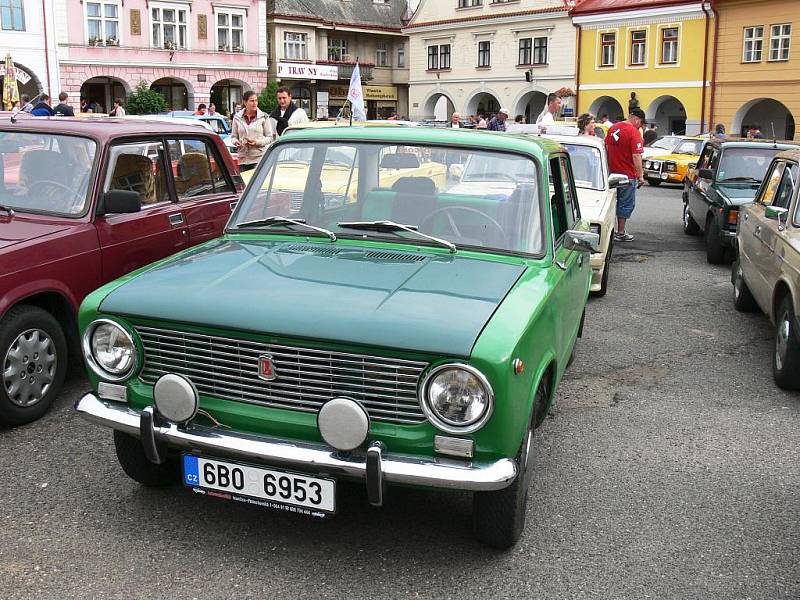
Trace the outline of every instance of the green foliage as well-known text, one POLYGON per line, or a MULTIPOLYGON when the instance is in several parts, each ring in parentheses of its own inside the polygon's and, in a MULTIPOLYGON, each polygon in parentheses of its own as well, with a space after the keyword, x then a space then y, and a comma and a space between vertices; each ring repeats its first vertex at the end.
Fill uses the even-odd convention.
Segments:
POLYGON ((258 97, 258 105, 260 109, 268 114, 272 112, 277 106, 276 94, 279 86, 276 80, 269 81, 266 87, 261 92, 258 97))
POLYGON ((134 91, 128 95, 127 101, 126 112, 132 115, 141 115, 163 113, 168 112, 169 108, 165 99, 157 91, 150 89, 148 83, 142 79, 134 91))

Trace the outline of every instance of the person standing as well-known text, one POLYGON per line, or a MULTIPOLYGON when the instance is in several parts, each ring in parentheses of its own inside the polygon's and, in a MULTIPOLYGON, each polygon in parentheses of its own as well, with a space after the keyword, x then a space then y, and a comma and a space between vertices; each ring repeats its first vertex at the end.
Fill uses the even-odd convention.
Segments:
POLYGON ((515 118, 515 124, 524 124, 526 123, 526 119, 524 115, 520 114, 518 114, 515 118))
POLYGON ((584 113, 577 118, 577 125, 580 135, 596 136, 595 125, 596 127, 596 121, 594 116, 590 113, 584 113))
POLYGON ((244 109, 234 115, 232 132, 231 137, 236 148, 240 172, 246 171, 255 168, 265 152, 267 146, 271 143, 275 136, 271 120, 266 113, 258 109, 258 95, 251 90, 244 93, 243 99, 245 104, 244 109))
POLYGON ((59 104, 53 109, 56 116, 65 116, 74 117, 74 110, 72 106, 66 103, 68 98, 68 94, 62 91, 59 95, 59 104))
POLYGON ((555 119, 554 115, 557 114, 560 109, 562 102, 561 98, 554 93, 550 93, 547 98, 546 104, 544 108, 537 118, 536 124, 544 127, 555 124, 555 119))
POLYGON ((197 115, 202 116, 206 115, 207 111, 207 107, 205 103, 200 103, 202 104, 199 104, 195 113, 193 114, 197 115))
POLYGON ((449 125, 450 128, 461 128, 461 117, 460 113, 456 112, 454 112, 451 117, 451 121, 449 125))
POLYGON ((648 128, 645 132, 643 137, 644 145, 649 146, 658 139, 657 127, 657 123, 651 123, 648 128))
POLYGON ((602 114, 600 117, 600 122, 605 126, 610 128, 613 124, 611 120, 609 119, 608 114, 602 114))
POLYGON ((498 112, 489 122, 486 129, 490 131, 497 131, 506 132, 506 121, 509 116, 509 111, 505 108, 500 108, 498 112))
POLYGON ((114 99, 114 107, 108 116, 117 117, 122 117, 126 116, 126 112, 122 105, 124 101, 120 98, 114 99))
POLYGON ((278 105, 269 116, 273 121, 273 129, 279 137, 289 125, 309 122, 308 117, 304 109, 297 107, 292 101, 291 91, 286 87, 279 87, 276 93, 276 98, 278 105))
POLYGON ((620 242, 631 242, 635 237, 626 231, 626 223, 631 216, 635 207, 635 200, 636 190, 644 184, 644 178, 642 160, 643 142, 640 130, 646 123, 645 112, 638 108, 634 108, 630 112, 628 119, 612 126, 605 137, 610 172, 627 175, 631 181, 630 185, 617 188, 617 231, 614 236, 614 240, 620 242), (634 179, 637 183, 633 184, 634 179))
POLYGON ((720 123, 718 123, 715 127, 714 136, 718 139, 723 139, 727 138, 724 124, 720 123))
POLYGON ((476 129, 486 129, 488 125, 483 114, 479 113, 477 116, 477 120, 476 129))
POLYGON ((210 103, 208 106, 208 115, 211 116, 215 116, 217 113, 216 108, 214 103, 210 103))
POLYGON ((31 111, 31 115, 36 116, 53 116, 54 112, 51 106, 51 100, 48 94, 40 94, 40 101, 35 105, 31 111))

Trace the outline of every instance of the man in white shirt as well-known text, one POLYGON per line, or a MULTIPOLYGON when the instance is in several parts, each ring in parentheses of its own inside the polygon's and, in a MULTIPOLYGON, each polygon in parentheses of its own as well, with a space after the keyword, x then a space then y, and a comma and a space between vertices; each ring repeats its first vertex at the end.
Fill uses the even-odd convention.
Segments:
POLYGON ((461 127, 460 122, 461 118, 460 113, 456 112, 454 112, 451 117, 451 121, 450 126, 452 128, 459 128, 461 127))
POLYGON ((555 125, 555 120, 554 115, 557 114, 560 109, 562 101, 555 93, 550 93, 547 98, 547 101, 544 109, 537 118, 536 124, 542 126, 555 125))
POLYGON ((613 124, 609 119, 607 114, 603 114, 602 116, 601 114, 600 120, 603 125, 607 127, 611 127, 613 124))
POLYGON ((270 118, 274 121, 273 127, 279 137, 288 126, 300 123, 305 123, 309 121, 308 117, 304 109, 296 107, 292 100, 291 91, 286 87, 280 87, 276 93, 276 99, 278 103, 278 107, 269 114, 270 118))

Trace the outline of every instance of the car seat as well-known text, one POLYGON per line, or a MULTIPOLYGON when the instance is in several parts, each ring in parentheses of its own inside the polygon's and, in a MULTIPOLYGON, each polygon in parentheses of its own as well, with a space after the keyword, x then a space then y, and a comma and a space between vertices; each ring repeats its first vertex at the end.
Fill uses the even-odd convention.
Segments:
POLYGON ((146 156, 138 154, 120 154, 117 158, 108 190, 125 190, 139 192, 142 205, 154 204, 164 199, 163 193, 159 193, 152 160, 146 156))
POLYGON ((437 208, 436 186, 430 178, 424 177, 401 177, 392 185, 392 189, 396 194, 392 207, 391 220, 403 224, 420 226, 437 208))
POLYGON ((188 196, 199 195, 205 193, 209 193, 213 191, 213 186, 208 158, 205 153, 197 152, 188 152, 180 157, 178 164, 178 175, 175 179, 175 184, 178 195, 183 196, 188 196))

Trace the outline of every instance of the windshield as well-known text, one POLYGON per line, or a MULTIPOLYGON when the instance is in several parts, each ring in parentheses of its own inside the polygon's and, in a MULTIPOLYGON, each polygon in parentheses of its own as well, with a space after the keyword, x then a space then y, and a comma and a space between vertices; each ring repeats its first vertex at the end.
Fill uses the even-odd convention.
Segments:
POLYGON ((671 150, 680 142, 680 138, 669 136, 658 139, 652 143, 651 147, 660 149, 671 150))
POLYGON ((702 140, 686 140, 679 144, 673 152, 675 154, 698 155, 701 153, 703 142, 702 140))
POLYGON ((223 120, 221 119, 201 119, 206 123, 213 129, 213 131, 219 134, 223 134, 227 133, 227 130, 223 120))
POLYGON ((305 236, 317 234, 310 227, 322 228, 340 238, 393 240, 410 240, 417 244, 437 245, 436 241, 424 238, 423 234, 463 247, 471 247, 532 254, 543 254, 544 244, 539 203, 537 167, 533 160, 516 155, 453 147, 403 146, 374 143, 313 142, 277 145, 262 161, 229 225, 229 230, 251 230, 261 227, 274 231, 305 236), (395 227, 372 225, 381 220, 409 226, 413 231, 402 230, 395 227), (277 220, 269 217, 287 217, 296 223, 277 220))
POLYGON ((88 197, 87 191, 96 150, 95 142, 87 138, 41 133, 15 132, 2 131, 0 135, 0 170, 2 174, 0 181, 0 204, 21 212, 35 212, 61 216, 74 216, 85 213, 88 197))
POLYGON ((743 180, 752 179, 760 182, 764 177, 773 157, 782 150, 770 147, 759 148, 745 147, 726 148, 723 153, 717 173, 716 181, 721 182, 728 180, 743 180))
POLYGON ((600 152, 597 148, 589 146, 570 144, 563 144, 569 153, 576 187, 600 190, 604 190, 604 178, 600 152))

